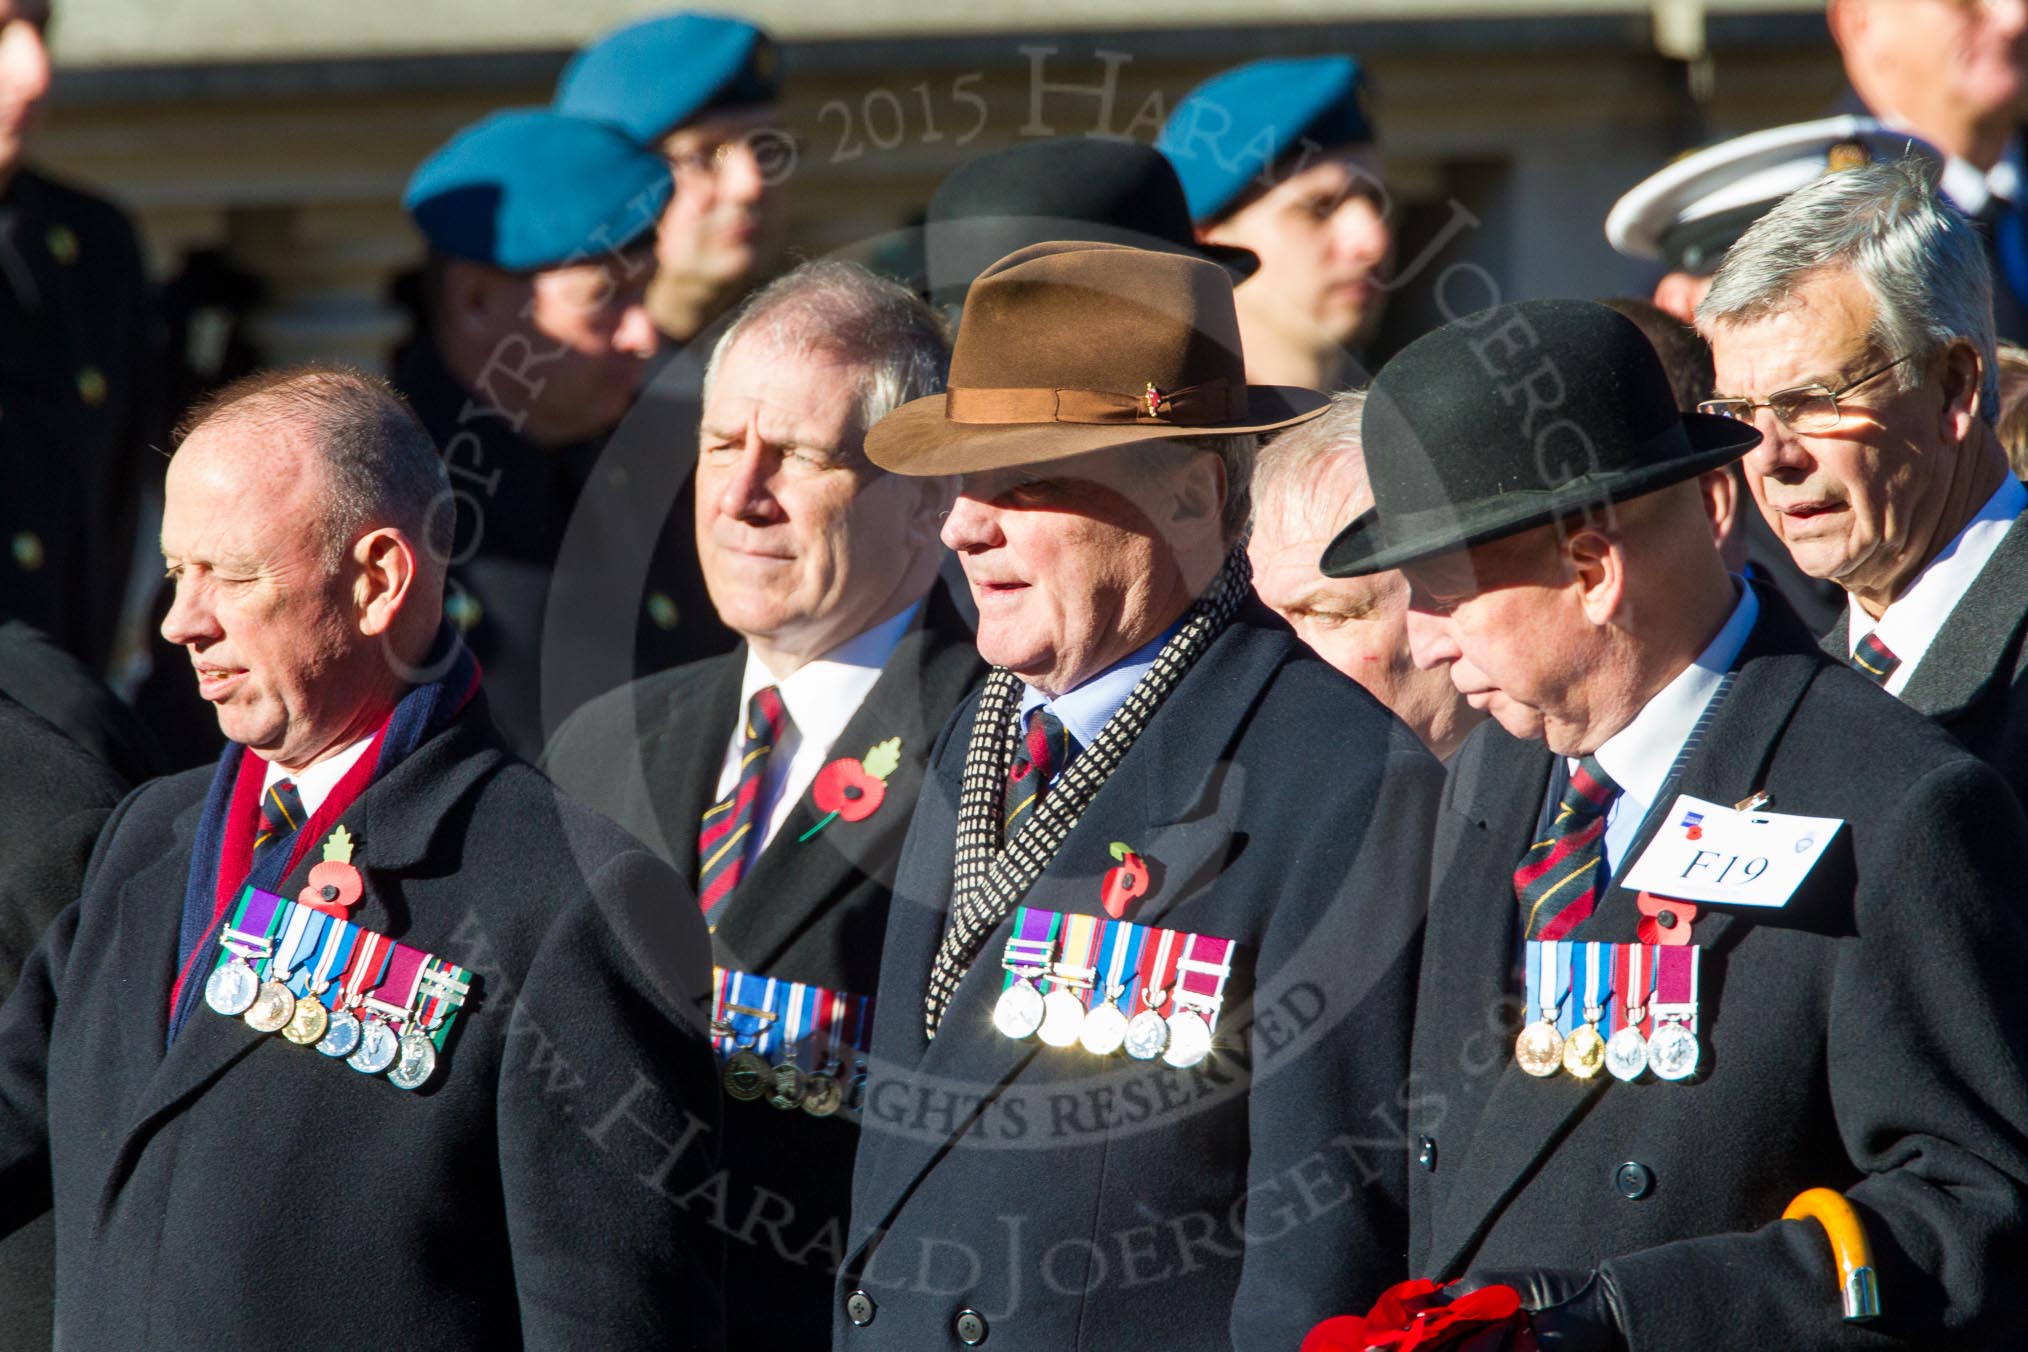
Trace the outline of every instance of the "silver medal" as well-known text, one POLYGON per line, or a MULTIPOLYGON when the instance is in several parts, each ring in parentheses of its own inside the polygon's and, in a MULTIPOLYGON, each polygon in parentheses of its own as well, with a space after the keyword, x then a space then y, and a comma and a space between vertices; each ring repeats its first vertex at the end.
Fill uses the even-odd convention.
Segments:
POLYGON ((398 1061, 388 1073, 389 1082, 404 1090, 416 1090, 429 1079, 436 1067, 437 1053, 431 1038, 420 1029, 411 1027, 400 1036, 398 1047, 398 1061))
POLYGON ((1022 1040, 1036 1033, 1044 1021, 1044 997, 1032 981, 1024 977, 1004 991, 996 1004, 993 1017, 995 1025, 1004 1036, 1016 1040, 1022 1040))
POLYGON ((235 955, 229 962, 215 970, 205 982, 205 1001, 214 1011, 227 1016, 238 1016, 251 1007, 259 991, 260 983, 251 966, 244 958, 235 955))
POLYGON ((1141 1060, 1152 1060, 1163 1054, 1170 1040, 1170 1024, 1152 1009, 1144 1009, 1135 1015, 1129 1022, 1123 1046, 1130 1057, 1141 1060))
POLYGON ((1640 1078, 1648 1068, 1648 1053, 1647 1044, 1637 1026, 1628 1025, 1621 1028, 1608 1040, 1605 1052, 1605 1064, 1608 1072, 1621 1081, 1631 1082, 1640 1078))
POLYGON ((1045 998, 1043 1006, 1044 1017, 1037 1031, 1038 1038, 1047 1045, 1063 1048, 1077 1044, 1085 1015, 1084 1005, 1075 990, 1058 985, 1045 998))
POLYGON ((1079 1033, 1079 1041, 1088 1053, 1098 1056, 1108 1056, 1120 1050, 1127 1040, 1130 1023, 1115 1001, 1107 1001, 1088 1012, 1079 1033))
POLYGON ((1647 1044, 1648 1068, 1660 1079, 1679 1082, 1695 1074, 1700 1057, 1700 1048, 1696 1036, 1682 1023, 1668 1022, 1659 1026, 1647 1044))
POLYGON ((837 1113, 844 1103, 844 1089, 834 1074, 819 1072, 806 1077, 803 1089, 802 1110, 813 1117, 828 1117, 837 1113))
POLYGON ((345 1009, 339 1009, 330 1013, 326 1032, 314 1049, 328 1057, 339 1058, 349 1057, 358 1047, 361 1040, 361 1024, 356 1015, 345 1009))
POLYGON ((346 1059, 348 1065, 364 1074, 378 1075, 394 1064, 400 1054, 399 1039, 391 1027, 382 1018, 370 1017, 361 1026, 358 1048, 346 1059))
POLYGON ((1210 1028, 1202 1016, 1193 1010, 1186 1009, 1176 1012, 1169 1021, 1170 1029, 1168 1044, 1162 1055, 1165 1063, 1178 1068, 1187 1068, 1204 1060, 1211 1050, 1212 1036, 1210 1028))

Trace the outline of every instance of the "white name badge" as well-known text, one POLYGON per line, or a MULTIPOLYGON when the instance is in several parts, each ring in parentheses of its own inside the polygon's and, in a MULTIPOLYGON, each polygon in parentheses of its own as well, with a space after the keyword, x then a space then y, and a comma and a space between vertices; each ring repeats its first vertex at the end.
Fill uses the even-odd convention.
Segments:
POLYGON ((1798 816, 1761 811, 1743 811, 1684 795, 1678 797, 1653 840, 1621 882, 1624 886, 1661 896, 1699 902, 1778 908, 1786 904, 1845 822, 1841 819, 1798 816))

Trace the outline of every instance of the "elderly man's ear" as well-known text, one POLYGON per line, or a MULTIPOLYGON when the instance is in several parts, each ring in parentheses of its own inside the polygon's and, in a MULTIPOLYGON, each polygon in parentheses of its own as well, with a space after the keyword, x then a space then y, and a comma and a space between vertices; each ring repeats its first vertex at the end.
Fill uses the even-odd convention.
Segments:
POLYGON ((352 585, 355 613, 361 633, 369 638, 387 634, 401 614, 417 578, 417 557, 412 542, 399 530, 385 526, 363 535, 353 546, 350 557, 355 570, 352 585))
POLYGON ((1206 452, 1192 456, 1175 481, 1175 494, 1170 519, 1171 526, 1183 530, 1194 530, 1208 525, 1213 530, 1220 529, 1222 509, 1227 493, 1224 464, 1216 455, 1206 452))
POLYGON ((1940 357, 1940 384, 1943 394, 1942 435, 1949 444, 1960 445, 1970 436, 1981 417, 1983 362, 1981 355, 1969 342, 1957 341, 1946 347, 1940 357))

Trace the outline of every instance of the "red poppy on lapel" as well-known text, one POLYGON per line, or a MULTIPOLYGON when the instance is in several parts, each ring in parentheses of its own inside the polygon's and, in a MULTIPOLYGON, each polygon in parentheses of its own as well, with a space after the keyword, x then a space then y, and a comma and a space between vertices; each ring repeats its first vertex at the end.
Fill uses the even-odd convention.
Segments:
POLYGON ((1637 926, 1637 940, 1644 945, 1682 946, 1691 943, 1692 926, 1698 914, 1698 907, 1691 903, 1642 891, 1637 894, 1637 903, 1642 917, 1637 926))
POLYGON ((1114 919, 1121 918, 1133 900, 1146 894, 1150 879, 1149 869, 1142 857, 1123 842, 1113 842, 1110 847, 1111 856, 1119 863, 1107 872, 1102 879, 1101 900, 1106 913, 1114 919))
POLYGON ((799 843, 809 840, 835 819, 858 822, 870 817, 884 801, 886 781, 899 766, 901 739, 895 736, 870 748, 863 759, 842 758, 825 765, 816 776, 811 789, 812 800, 819 811, 826 814, 818 823, 799 837, 799 843))

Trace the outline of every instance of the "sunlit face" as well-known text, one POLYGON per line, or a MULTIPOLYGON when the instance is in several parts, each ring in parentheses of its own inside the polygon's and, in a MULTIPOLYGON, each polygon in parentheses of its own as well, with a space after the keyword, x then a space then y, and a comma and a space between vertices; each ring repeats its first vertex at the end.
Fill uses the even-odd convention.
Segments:
POLYGON ((816 350, 781 352, 764 332, 737 339, 715 369, 702 413, 696 499, 698 547, 707 587, 722 622, 745 637, 808 659, 820 656, 895 611, 923 553, 934 547, 944 481, 906 478, 882 472, 865 460, 858 399, 865 369, 816 350))
POLYGON ((51 82, 51 58, 43 35, 50 15, 47 0, 0 0, 0 173, 10 172, 17 166, 38 123, 51 82))
MULTIPOLYGON (((1892 594, 1918 571, 1946 517, 1953 478, 1960 467, 1941 392, 1933 378, 1906 392, 1897 390, 1900 367, 1837 398, 1842 421, 1827 433, 1799 434, 1762 408, 1755 419, 1764 439, 1741 461, 1745 477, 1757 505, 1803 571, 1859 591, 1892 594)), ((1817 383, 1834 390, 1904 354, 1878 351, 1868 337, 1876 308, 1858 278, 1848 271, 1824 273, 1798 287, 1787 310, 1747 322, 1709 326, 1718 395, 1763 400, 1772 392, 1817 383)), ((1930 369, 1926 354, 1916 354, 1917 370, 1930 369)))
POLYGON ((1333 152, 1315 159, 1204 231, 1206 241, 1252 248, 1262 260, 1259 270, 1235 289, 1235 303, 1244 322, 1311 346, 1355 345, 1370 334, 1382 311, 1384 273, 1394 243, 1376 153, 1369 148, 1333 152))
POLYGON ((1435 754, 1446 758, 1483 715, 1467 705, 1443 668, 1418 669, 1411 652, 1407 630, 1409 586, 1402 574, 1393 570, 1358 578, 1327 578, 1318 563, 1334 531, 1313 531, 1295 512, 1263 513, 1258 518, 1248 547, 1256 592, 1262 602, 1286 619, 1305 643, 1338 670, 1351 677, 1402 719, 1435 754))
MULTIPOLYGON (((942 533, 943 543, 959 555, 979 613, 977 643, 981 656, 1053 696, 1075 688, 1154 638, 1188 609, 1192 593, 1178 566, 1177 553, 1155 523, 1172 519, 1176 490, 1161 474, 1147 474, 1136 456, 1116 450, 1028 467, 965 475, 942 533)), ((1179 463, 1191 453, 1177 448, 1179 463)))
POLYGON ((779 128, 777 109, 766 107, 703 115, 665 136, 662 148, 676 178, 676 190, 663 216, 657 250, 661 268, 706 290, 731 291, 771 266, 781 251, 786 223, 784 184, 788 142, 779 128))
POLYGON ((290 769, 300 768, 366 734, 382 715, 385 668, 378 639, 362 634, 355 612, 352 569, 329 567, 320 530, 322 478, 298 436, 269 422, 224 420, 198 429, 175 454, 167 470, 160 542, 175 596, 160 633, 190 654, 201 696, 213 705, 225 736, 290 769))
MULTIPOLYGON (((1909 90, 1911 100, 1943 97, 1976 119, 2012 110, 2018 116, 2028 92, 2028 0, 1859 0, 1864 17, 1857 38, 1848 44, 1847 59, 1873 72, 1874 79, 1892 90, 1909 90)), ((1884 109, 1882 114, 1913 113, 1914 109, 1884 109)))
POLYGON ((1403 566, 1411 589, 1406 630, 1414 660, 1423 670, 1444 670, 1470 706, 1491 715, 1511 736, 1544 741, 1558 752, 1575 755, 1589 729, 1588 712, 1575 697, 1578 679, 1591 659, 1596 633, 1552 542, 1553 531, 1544 529, 1403 566))

